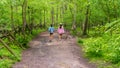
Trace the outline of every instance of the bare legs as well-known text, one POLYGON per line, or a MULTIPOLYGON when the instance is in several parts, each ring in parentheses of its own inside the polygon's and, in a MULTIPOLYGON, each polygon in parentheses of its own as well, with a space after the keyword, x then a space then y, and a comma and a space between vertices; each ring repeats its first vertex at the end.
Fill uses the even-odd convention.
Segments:
POLYGON ((62 38, 62 34, 59 34, 59 40, 63 39, 62 38))
POLYGON ((50 39, 51 42, 53 38, 53 33, 50 33, 49 39, 50 39))

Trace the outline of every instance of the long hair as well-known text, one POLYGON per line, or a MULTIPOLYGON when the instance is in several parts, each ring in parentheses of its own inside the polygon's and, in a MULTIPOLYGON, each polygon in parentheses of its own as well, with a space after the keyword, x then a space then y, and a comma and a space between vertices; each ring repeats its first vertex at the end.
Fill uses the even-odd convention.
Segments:
POLYGON ((62 26, 61 24, 59 28, 60 28, 61 30, 62 26))

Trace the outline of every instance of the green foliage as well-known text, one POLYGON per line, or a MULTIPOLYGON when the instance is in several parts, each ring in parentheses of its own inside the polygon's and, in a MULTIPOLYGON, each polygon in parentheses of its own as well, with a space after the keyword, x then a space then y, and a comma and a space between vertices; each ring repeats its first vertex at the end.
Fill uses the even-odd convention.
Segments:
POLYGON ((28 47, 27 44, 30 40, 33 40, 31 39, 39 33, 45 30, 43 29, 44 30, 39 29, 35 30, 37 29, 33 29, 32 32, 32 34, 29 34, 25 35, 25 39, 23 35, 21 35, 17 34, 16 36, 18 37, 16 38, 18 42, 20 42, 24 47, 28 47))
MULTIPOLYGON (((120 27, 119 28, 120 24, 120 21, 119 19, 110 23, 108 23, 104 26, 97 26, 93 28, 89 31, 89 33, 91 37, 89 38, 85 38, 82 40, 83 42, 83 49, 85 52, 85 54, 88 58, 93 59, 97 58, 98 60, 98 57, 100 62, 101 60, 103 61, 98 64, 100 64, 103 63, 102 65, 101 66, 100 68, 105 68, 103 67, 107 68, 111 67, 109 68, 115 68, 120 66, 120 41, 119 43, 120 39, 120 31, 119 33, 120 27), (108 63, 110 63, 111 65, 108 64, 108 66, 104 66, 104 64, 105 64, 108 63), (106 63, 104 63, 103 62, 105 61, 106 62, 106 63)), ((81 40, 82 39, 78 39, 78 43, 81 43, 81 40)), ((97 59, 95 62, 98 61, 97 59)))
MULTIPOLYGON (((16 62, 21 60, 21 55, 22 49, 19 47, 17 47, 19 46, 13 43, 9 43, 9 46, 16 55, 17 55, 18 59, 15 59, 17 58, 13 56, 7 49, 3 47, 4 48, 0 49, 0 56, 4 58, 2 59, 0 59, 0 67, 3 68, 10 68, 12 65, 13 64, 16 62)), ((29 47, 27 45, 30 40, 32 40, 32 38, 41 32, 45 30, 43 28, 42 30, 40 29, 36 30, 35 28, 32 32, 34 34, 28 34, 26 35, 26 39, 24 39, 23 35, 18 35, 17 33, 16 38, 16 39, 19 43, 23 45, 23 47, 29 47)), ((9 42, 10 41, 6 38, 2 40, 5 42, 9 42)), ((0 48, 2 45, 3 44, 0 44, 0 48)))
POLYGON ((22 36, 17 35, 17 38, 16 38, 18 42, 22 43, 23 46, 24 44, 25 48, 27 44, 31 39, 31 35, 27 35, 25 39, 23 35, 20 35, 22 36))
MULTIPOLYGON (((94 37, 82 40, 84 41, 83 46, 84 44, 84 50, 86 54, 87 57, 90 58, 97 58, 97 57, 106 61, 106 62, 110 62, 114 64, 116 64, 120 63, 120 41, 119 43, 120 39, 120 35, 118 34, 119 35, 113 34, 115 35, 111 36, 107 34, 106 34, 101 37, 94 38, 94 37)), ((81 41, 80 39, 79 41, 81 41)))
POLYGON ((10 68, 14 62, 12 60, 8 59, 4 59, 0 60, 0 67, 3 68, 10 68))
MULTIPOLYGON (((51 21, 52 19, 52 15, 53 13, 54 22, 55 25, 58 25, 58 23, 62 23, 66 24, 67 27, 64 28, 68 30, 75 36, 81 36, 82 32, 82 26, 85 21, 86 17, 86 9, 88 6, 88 30, 89 28, 88 32, 90 37, 92 36, 93 37, 85 40, 78 39, 78 43, 84 44, 86 46, 84 46, 86 54, 86 56, 92 57, 96 57, 105 59, 105 61, 109 61, 113 63, 119 63, 120 59, 119 53, 120 51, 119 44, 120 24, 120 19, 119 21, 120 15, 120 0, 58 0, 28 0, 27 4, 26 13, 26 17, 27 19, 26 24, 31 24, 31 23, 35 25, 41 23, 43 26, 44 22, 47 27, 49 25, 47 24, 54 23, 51 21), (74 21, 77 27, 76 30, 71 30, 71 28, 74 21), (58 15, 58 20, 57 18, 58 15)), ((23 27, 22 16, 22 7, 24 0, 1 0, 0 3, 0 31, 3 30, 12 30, 14 25, 14 27, 18 26, 23 27), (13 21, 12 21, 11 17, 13 11, 13 21), (13 7, 13 10, 10 8, 13 7)), ((16 34, 16 40, 25 47, 27 47, 27 43, 36 35, 43 30, 41 30, 33 29, 31 35, 29 31, 25 33, 27 33, 28 34, 24 36, 20 34, 16 34)), ((0 53, 0 56, 6 56, 11 58, 9 59, 13 59, 13 58, 7 50, 3 48, 0 53)), ((18 55, 22 51, 18 49, 15 43, 10 43, 10 46, 14 52, 15 51, 18 55)), ((8 42, 8 39, 4 39, 4 42, 8 42)), ((1 33, 0 36, 2 36, 1 33)), ((57 27, 59 26, 54 26, 57 27)))
POLYGON ((78 38, 78 42, 79 44, 83 44, 83 40, 80 38, 78 38))
POLYGON ((88 41, 83 44, 86 45, 84 51, 85 49, 85 51, 87 54, 87 56, 94 57, 101 57, 103 54, 102 49, 101 51, 102 47, 101 44, 105 41, 101 38, 98 38, 93 40, 93 38, 91 38, 85 41, 88 41), (95 41, 101 41, 99 43, 95 41))
MULTIPOLYGON (((19 58, 19 61, 21 59, 21 55, 22 49, 21 50, 18 46, 14 45, 11 44, 10 47, 13 51, 13 53, 14 51, 18 58, 17 60, 16 57, 13 56, 6 48, 2 48, 0 51, 0 56, 1 56, 5 59, 0 59, 0 67, 3 68, 10 68, 14 62, 15 64, 16 60, 17 62, 19 58)), ((1 46, 2 46, 2 45, 1 44, 1 46)))
POLYGON ((118 32, 120 29, 119 25, 120 27, 120 19, 117 20, 113 22, 109 23, 108 23, 105 25, 106 33, 110 33, 111 32, 117 34, 115 33, 120 33, 118 32))

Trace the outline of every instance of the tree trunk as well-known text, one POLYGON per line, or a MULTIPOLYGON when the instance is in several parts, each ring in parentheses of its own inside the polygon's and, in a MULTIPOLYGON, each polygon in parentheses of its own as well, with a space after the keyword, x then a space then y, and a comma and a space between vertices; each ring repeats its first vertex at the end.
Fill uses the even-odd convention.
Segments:
POLYGON ((56 24, 58 24, 58 4, 57 6, 56 13, 57 11, 56 16, 56 24))
POLYGON ((83 35, 87 35, 88 22, 88 20, 89 16, 88 18, 89 12, 89 5, 87 6, 86 15, 85 22, 83 24, 83 35))
POLYGON ((74 11, 73 15, 73 19, 72 28, 74 31, 76 28, 76 6, 75 6, 73 11, 74 11))
POLYGON ((11 22, 13 30, 14 30, 14 22, 13 11, 13 6, 11 4, 11 22))
POLYGON ((34 26, 33 22, 34 24, 34 16, 33 16, 35 11, 33 10, 35 9, 31 8, 31 30, 33 30, 34 26))
POLYGON ((107 12, 108 16, 107 17, 108 23, 110 23, 110 12, 109 9, 110 11, 109 4, 110 6, 109 2, 106 2, 107 12))
POLYGON ((31 23, 31 10, 30 12, 31 9, 28 5, 28 22, 31 23))
POLYGON ((60 18, 62 24, 63 22, 63 9, 64 8, 60 7, 60 18))
POLYGON ((40 9, 40 20, 39 18, 40 22, 40 28, 42 28, 42 11, 40 9))
POLYGON ((44 8, 44 29, 46 26, 46 12, 44 8))
POLYGON ((25 38, 25 32, 26 28, 25 30, 27 22, 26 19, 26 10, 27 4, 27 0, 24 0, 22 7, 22 15, 23 27, 22 31, 25 38))
POLYGON ((72 17, 72 29, 75 30, 76 28, 76 9, 72 10, 72 8, 70 8, 70 10, 72 17))
POLYGON ((52 24, 54 24, 54 10, 53 6, 51 12, 52 20, 52 24))

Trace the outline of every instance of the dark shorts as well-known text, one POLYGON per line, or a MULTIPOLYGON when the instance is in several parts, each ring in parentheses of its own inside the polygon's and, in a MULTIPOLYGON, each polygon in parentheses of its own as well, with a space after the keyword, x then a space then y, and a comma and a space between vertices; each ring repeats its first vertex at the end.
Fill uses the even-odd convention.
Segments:
POLYGON ((50 33, 50 35, 53 35, 53 33, 50 33))
POLYGON ((58 34, 61 36, 62 36, 62 34, 58 34))

